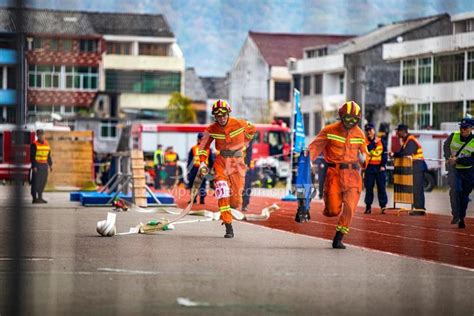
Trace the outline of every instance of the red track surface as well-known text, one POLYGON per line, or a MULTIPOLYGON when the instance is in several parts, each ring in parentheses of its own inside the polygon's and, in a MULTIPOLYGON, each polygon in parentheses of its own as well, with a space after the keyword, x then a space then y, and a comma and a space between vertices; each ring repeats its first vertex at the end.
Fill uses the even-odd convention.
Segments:
MULTIPOLYGON (((354 216, 349 233, 344 239, 346 244, 354 245, 401 255, 474 269, 474 221, 471 217, 466 219, 466 229, 460 229, 455 225, 450 224, 451 216, 429 214, 425 216, 410 216, 403 213, 399 216, 393 213, 383 215, 379 214, 365 215, 360 207, 354 216)), ((278 211, 273 213, 268 221, 260 222, 251 222, 254 224, 304 235, 318 237, 332 240, 337 222, 337 218, 327 218, 322 215, 323 202, 312 202, 311 213, 312 218, 310 223, 300 224, 294 221, 296 209, 296 202, 283 202, 274 198, 252 197, 249 212, 259 214, 264 207, 276 203, 282 208, 278 211)), ((205 206, 197 204, 192 208, 196 210, 203 209, 217 211, 217 201, 212 197, 207 197, 205 206)), ((190 195, 186 195, 175 202, 181 207, 185 207, 190 195)), ((378 213, 377 209, 372 211, 378 213)))

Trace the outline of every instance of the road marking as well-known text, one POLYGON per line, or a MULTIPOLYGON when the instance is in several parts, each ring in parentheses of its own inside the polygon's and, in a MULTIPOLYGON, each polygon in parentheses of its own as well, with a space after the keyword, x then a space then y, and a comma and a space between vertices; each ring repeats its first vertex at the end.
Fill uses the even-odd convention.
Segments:
POLYGON ((20 258, 4 257, 0 257, 0 261, 13 261, 17 260, 28 261, 52 261, 55 259, 51 258, 46 258, 42 257, 34 258, 20 258))
MULTIPOLYGON (((354 227, 350 227, 351 232, 352 231, 359 231, 369 233, 377 234, 390 237, 394 237, 403 239, 419 241, 430 243, 438 244, 439 245, 457 248, 467 250, 474 251, 474 248, 465 247, 456 245, 443 243, 436 241, 427 240, 418 238, 402 236, 403 235, 396 235, 379 232, 375 231, 362 229, 354 227)), ((334 226, 334 224, 313 220, 308 223, 320 224, 328 226, 334 226)), ((295 218, 292 216, 288 216, 280 214, 277 214, 278 216, 288 218, 295 218)))
MULTIPOLYGON (((474 272, 474 269, 456 265, 423 258, 418 258, 402 254, 393 253, 389 252, 366 247, 353 245, 348 243, 344 243, 352 248, 357 248, 365 251, 374 252, 390 255, 403 258, 407 258, 412 260, 416 260, 432 264, 436 264, 465 271, 474 272)), ((322 241, 331 241, 325 238, 307 235, 275 228, 265 226, 260 224, 247 222, 241 222, 250 225, 256 225, 266 229, 274 230, 289 234, 294 235, 302 236, 307 238, 316 239, 322 241)))

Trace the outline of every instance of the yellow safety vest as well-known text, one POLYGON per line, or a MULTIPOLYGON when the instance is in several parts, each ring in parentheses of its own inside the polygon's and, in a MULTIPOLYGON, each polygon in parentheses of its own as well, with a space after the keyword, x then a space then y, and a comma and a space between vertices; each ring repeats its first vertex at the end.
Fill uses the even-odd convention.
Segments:
POLYGON ((48 163, 48 157, 50 152, 50 148, 49 144, 45 139, 43 144, 38 141, 35 141, 36 148, 36 152, 35 159, 37 163, 46 164, 48 163))

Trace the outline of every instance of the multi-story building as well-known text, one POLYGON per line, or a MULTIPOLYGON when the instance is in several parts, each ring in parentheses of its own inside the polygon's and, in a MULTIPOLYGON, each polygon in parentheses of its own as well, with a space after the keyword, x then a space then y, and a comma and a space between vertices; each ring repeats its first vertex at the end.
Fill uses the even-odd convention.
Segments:
POLYGON ((309 34, 283 34, 271 33, 249 32, 249 33, 230 72, 229 85, 229 100, 235 111, 236 115, 247 118, 255 122, 267 122, 273 119, 281 119, 289 123, 291 115, 291 75, 287 66, 287 59, 292 58, 302 59, 303 55, 303 47, 318 46, 338 43, 346 40, 349 36, 309 34))
MULTIPOLYGON (((147 112, 152 117, 166 117, 166 109, 171 93, 184 91, 184 59, 165 18, 161 15, 86 12, 82 11, 61 11, 37 9, 23 9, 24 23, 23 27, 26 34, 27 103, 29 116, 31 120, 57 118, 76 117, 78 113, 88 117, 94 110, 102 113, 104 109, 117 107, 124 113, 147 112)), ((16 33, 13 22, 14 9, 0 8, 0 30, 16 33)))
POLYGON ((0 39, 0 122, 5 123, 15 123, 16 86, 16 63, 17 59, 16 44, 14 36, 11 34, 4 34, 0 39))
POLYGON ((326 45, 313 48, 306 48, 304 58, 290 63, 289 67, 293 77, 293 87, 301 89, 301 104, 305 125, 305 132, 309 139, 317 134, 323 125, 337 118, 336 110, 341 103, 346 100, 354 100, 361 104, 366 121, 378 125, 383 122, 388 122, 390 118, 385 106, 385 88, 398 82, 398 71, 399 67, 382 59, 383 44, 395 42, 401 39, 415 39, 431 37, 435 34, 447 34, 451 32, 451 23, 447 14, 440 15, 411 20, 395 22, 388 25, 381 25, 376 29, 366 34, 348 40, 336 45, 326 45))
POLYGON ((142 118, 148 113, 149 118, 166 119, 168 102, 172 93, 177 92, 184 93, 184 80, 185 68, 184 57, 166 20, 162 15, 136 14, 101 14, 103 22, 100 29, 105 45, 105 53, 103 57, 103 71, 105 79, 101 84, 101 90, 120 94, 118 102, 123 113, 139 113, 142 118))
POLYGON ((402 120, 412 128, 417 129, 429 127, 440 129, 443 122, 457 122, 466 114, 474 115, 474 12, 451 16, 452 30, 450 35, 437 36, 416 40, 410 40, 400 39, 398 43, 384 44, 383 49, 383 56, 384 60, 393 64, 397 69, 397 82, 390 87, 386 88, 386 105, 389 107, 401 102, 402 120))

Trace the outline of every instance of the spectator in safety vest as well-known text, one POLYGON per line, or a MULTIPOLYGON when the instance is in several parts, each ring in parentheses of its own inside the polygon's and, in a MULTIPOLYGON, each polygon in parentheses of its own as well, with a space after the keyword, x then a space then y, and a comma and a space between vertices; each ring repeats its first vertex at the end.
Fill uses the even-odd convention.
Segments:
POLYGON ((52 166, 51 149, 49 144, 45 138, 44 130, 40 129, 36 131, 37 140, 30 146, 31 172, 31 194, 33 198, 32 204, 43 203, 47 203, 47 201, 43 199, 43 193, 45 186, 47 182, 48 174, 48 168, 52 173, 52 166))
POLYGON ((178 182, 178 175, 179 177, 178 168, 179 155, 173 150, 173 146, 169 146, 166 150, 164 154, 164 164, 167 177, 165 182, 168 189, 173 187, 174 184, 178 182))
POLYGON ((461 130, 452 133, 444 143, 444 156, 446 160, 448 173, 448 181, 450 188, 450 200, 453 218, 451 224, 458 224, 458 228, 465 228, 465 220, 466 212, 469 201, 469 196, 473 188, 474 182, 474 136, 472 133, 474 122, 471 118, 463 118, 459 124, 461 130))
POLYGON ((413 192, 410 188, 406 193, 413 193, 413 206, 416 210, 410 213, 412 215, 425 215, 424 179, 424 172, 428 169, 424 159, 423 150, 421 145, 417 139, 412 135, 408 133, 408 125, 401 124, 396 128, 397 135, 401 141, 401 150, 395 153, 390 153, 390 156, 395 158, 400 157, 412 157, 413 185, 413 192))
POLYGON ((155 173, 154 186, 155 189, 161 189, 161 172, 163 168, 164 162, 164 157, 161 144, 158 144, 156 149, 154 153, 153 160, 154 169, 155 173))
POLYGON ((371 214, 371 208, 374 198, 374 185, 377 184, 377 189, 379 205, 383 213, 385 209, 388 201, 386 189, 386 174, 385 170, 387 159, 387 151, 385 143, 379 138, 375 137, 375 129, 373 124, 366 124, 365 128, 367 149, 369 153, 367 167, 364 173, 364 184, 366 192, 365 199, 366 208, 365 210, 365 214, 371 214))
POLYGON ((231 208, 240 209, 242 202, 242 192, 244 184, 244 179, 247 168, 244 161, 244 152, 250 141, 252 140, 256 130, 254 126, 247 121, 230 117, 231 109, 230 105, 224 100, 217 100, 212 107, 212 113, 216 121, 206 128, 199 152, 201 164, 201 168, 206 168, 205 162, 207 158, 207 151, 214 140, 217 153, 214 165, 215 175, 214 185, 215 187, 215 195, 218 200, 219 209, 221 213, 221 218, 226 228, 225 238, 234 238, 232 222, 231 208))
POLYGON ((320 132, 309 146, 311 161, 314 161, 322 152, 328 167, 324 188, 324 209, 323 213, 325 216, 332 217, 342 214, 339 218, 335 236, 333 240, 332 247, 336 249, 345 249, 345 245, 342 242, 343 236, 349 232, 349 227, 358 203, 362 189, 362 181, 360 169, 360 162, 365 163, 366 156, 368 155, 365 142, 365 135, 361 128, 357 125, 361 118, 361 108, 355 101, 348 101, 341 106, 338 110, 340 121, 326 126, 320 132))
MULTIPOLYGON (((203 133, 198 133, 197 138, 197 144, 193 146, 189 152, 188 157, 187 168, 189 171, 187 175, 188 181, 188 189, 191 190, 195 179, 198 173, 201 164, 199 152, 199 148, 201 141, 203 137, 203 133)), ((205 204, 206 191, 206 187, 207 183, 206 179, 204 178, 199 189, 200 204, 205 204)), ((205 162, 209 169, 211 169, 213 164, 214 159, 210 149, 207 149, 206 151, 208 159, 205 162)), ((196 204, 196 200, 192 202, 196 204)))

